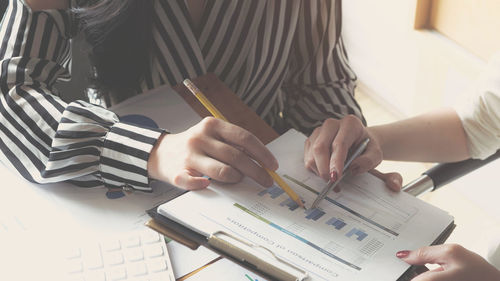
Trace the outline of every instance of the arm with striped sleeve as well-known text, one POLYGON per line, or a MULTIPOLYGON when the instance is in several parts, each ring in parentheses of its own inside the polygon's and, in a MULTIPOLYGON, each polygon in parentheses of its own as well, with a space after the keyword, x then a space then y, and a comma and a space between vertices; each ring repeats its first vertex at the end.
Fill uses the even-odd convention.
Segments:
POLYGON ((1 161, 15 170, 29 181, 40 183, 70 181, 83 186, 95 186, 104 184, 109 187, 129 187, 146 191, 150 191, 147 164, 150 152, 163 131, 158 129, 150 129, 120 122, 118 116, 112 112, 84 101, 77 101, 67 104, 54 94, 53 86, 57 79, 70 79, 71 46, 70 33, 72 22, 68 12, 60 10, 32 11, 22 0, 9 0, 7 11, 0 25, 0 91, 0 139, 1 161))
POLYGON ((360 107, 354 99, 354 92, 356 77, 349 65, 340 33, 341 19, 341 8, 340 1, 314 0, 310 1, 302 1, 300 14, 292 47, 287 77, 283 85, 285 117, 285 121, 293 127, 303 132, 310 133, 326 119, 331 118, 339 119, 348 114, 356 115, 364 121, 360 107))

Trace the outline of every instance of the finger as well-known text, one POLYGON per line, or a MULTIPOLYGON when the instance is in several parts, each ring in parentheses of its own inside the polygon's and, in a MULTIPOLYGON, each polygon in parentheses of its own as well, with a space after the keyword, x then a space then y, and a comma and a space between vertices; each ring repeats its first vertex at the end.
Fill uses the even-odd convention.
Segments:
POLYGON ((315 160, 312 153, 310 153, 310 146, 311 148, 310 142, 306 140, 304 158, 304 164, 307 169, 311 171, 317 175, 319 175, 319 173, 317 169, 315 160))
POLYGON ((416 250, 411 251, 407 250, 396 253, 396 256, 406 262, 413 265, 423 265, 428 263, 435 264, 445 265, 450 257, 452 252, 455 251, 454 247, 458 247, 460 246, 451 245, 445 244, 447 245, 429 246, 420 248, 416 250))
POLYGON ((370 141, 367 146, 365 152, 355 159, 353 161, 351 164, 351 171, 352 175, 357 175, 368 171, 374 168, 381 163, 382 159, 382 154, 378 146, 374 141, 370 141))
POLYGON ((240 150, 246 153, 266 168, 273 170, 276 170, 278 167, 278 162, 271 152, 269 150, 257 137, 248 131, 240 127, 224 121, 216 120, 220 122, 216 125, 217 129, 216 131, 218 136, 222 141, 240 148, 240 150))
POLYGON ((412 281, 446 281, 453 280, 455 279, 450 272, 446 271, 441 267, 436 268, 436 269, 419 274, 419 275, 412 279, 412 281))
POLYGON ((234 183, 239 182, 243 178, 243 174, 238 170, 220 161, 205 155, 198 155, 193 157, 189 161, 188 166, 201 173, 215 180, 226 183, 234 183))
POLYGON ((189 190, 197 190, 205 188, 210 184, 210 180, 208 178, 202 177, 202 174, 198 172, 189 170, 185 170, 182 172, 174 178, 174 185, 189 190))
POLYGON ((391 173, 383 173, 375 169, 373 169, 369 171, 369 172, 380 179, 385 182, 386 186, 390 189, 397 192, 401 190, 402 186, 402 176, 398 173, 395 172, 391 173))
POLYGON ((384 181, 385 181, 387 187, 392 190, 396 192, 398 192, 401 190, 402 186, 402 182, 403 180, 401 174, 400 174, 396 172, 391 172, 393 173, 387 173, 386 172, 384 181))
POLYGON ((321 125, 319 133, 317 137, 312 146, 312 152, 319 175, 322 178, 326 181, 330 180, 331 177, 330 172, 330 160, 332 153, 332 144, 339 128, 339 120, 328 119, 321 125))
POLYGON ((266 170, 253 161, 246 153, 223 142, 216 140, 206 141, 203 149, 205 153, 209 156, 230 166, 236 169, 244 175, 249 177, 253 179, 258 183, 264 186, 268 187, 273 184, 273 180, 266 170))
POLYGON ((336 136, 332 144, 332 153, 330 163, 331 169, 336 171, 339 178, 342 175, 344 170, 344 164, 346 160, 349 149, 357 143, 361 142, 366 137, 366 133, 364 132, 363 127, 359 120, 355 117, 347 116, 343 118, 336 136))
POLYGON ((307 169, 313 172, 317 175, 319 175, 314 158, 311 147, 312 147, 312 143, 314 143, 319 133, 320 127, 317 127, 317 128, 313 130, 313 132, 306 140, 304 144, 304 164, 307 169))

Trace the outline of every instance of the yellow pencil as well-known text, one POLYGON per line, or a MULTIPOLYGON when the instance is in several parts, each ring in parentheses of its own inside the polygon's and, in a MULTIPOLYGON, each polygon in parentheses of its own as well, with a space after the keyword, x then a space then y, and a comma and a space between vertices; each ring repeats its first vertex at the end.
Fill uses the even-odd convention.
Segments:
MULTIPOLYGON (((222 114, 205 96, 194 84, 193 82, 188 79, 184 79, 183 83, 191 92, 203 105, 215 118, 221 119, 229 122, 222 114)), ((294 201, 301 207, 305 209, 305 207, 302 201, 299 197, 293 190, 278 174, 271 170, 264 168, 268 173, 279 186, 287 193, 290 198, 294 201)), ((264 167, 260 162, 259 164, 264 167)))

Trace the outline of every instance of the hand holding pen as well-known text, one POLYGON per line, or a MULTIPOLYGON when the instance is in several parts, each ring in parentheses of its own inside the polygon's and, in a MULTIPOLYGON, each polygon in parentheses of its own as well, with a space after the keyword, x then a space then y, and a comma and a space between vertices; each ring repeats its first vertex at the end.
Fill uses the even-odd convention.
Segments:
POLYGON ((353 175, 363 173, 369 171, 383 180, 390 189, 396 191, 400 190, 402 180, 399 174, 395 173, 383 174, 373 169, 382 161, 382 151, 379 145, 378 136, 373 134, 370 130, 365 127, 358 118, 352 115, 348 115, 340 120, 336 119, 326 119, 321 126, 315 129, 306 141, 304 149, 304 162, 306 167, 321 177, 327 182, 334 182, 341 178, 344 173, 344 167, 349 149, 367 138, 371 139, 366 147, 365 151, 350 164, 350 173, 353 175))
POLYGON ((362 154, 365 150, 370 140, 371 139, 367 138, 361 142, 357 147, 353 147, 354 149, 349 153, 344 166, 344 172, 341 177, 335 180, 336 181, 330 180, 328 183, 318 195, 316 199, 312 204, 311 208, 316 208, 321 200, 325 198, 331 190, 335 188, 342 180, 345 176, 350 174, 352 170, 349 170, 351 162, 362 154))

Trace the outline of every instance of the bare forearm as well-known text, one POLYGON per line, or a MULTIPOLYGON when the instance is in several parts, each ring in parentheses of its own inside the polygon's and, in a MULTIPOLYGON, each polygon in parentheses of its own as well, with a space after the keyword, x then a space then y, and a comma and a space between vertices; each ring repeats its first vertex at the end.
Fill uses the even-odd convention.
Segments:
POLYGON ((465 133, 460 120, 455 111, 451 109, 440 109, 442 110, 427 113, 411 118, 389 124, 371 127, 369 130, 379 141, 383 154, 383 158, 387 160, 394 160, 428 162, 449 162, 462 160, 470 157, 467 146, 467 141, 465 133))

